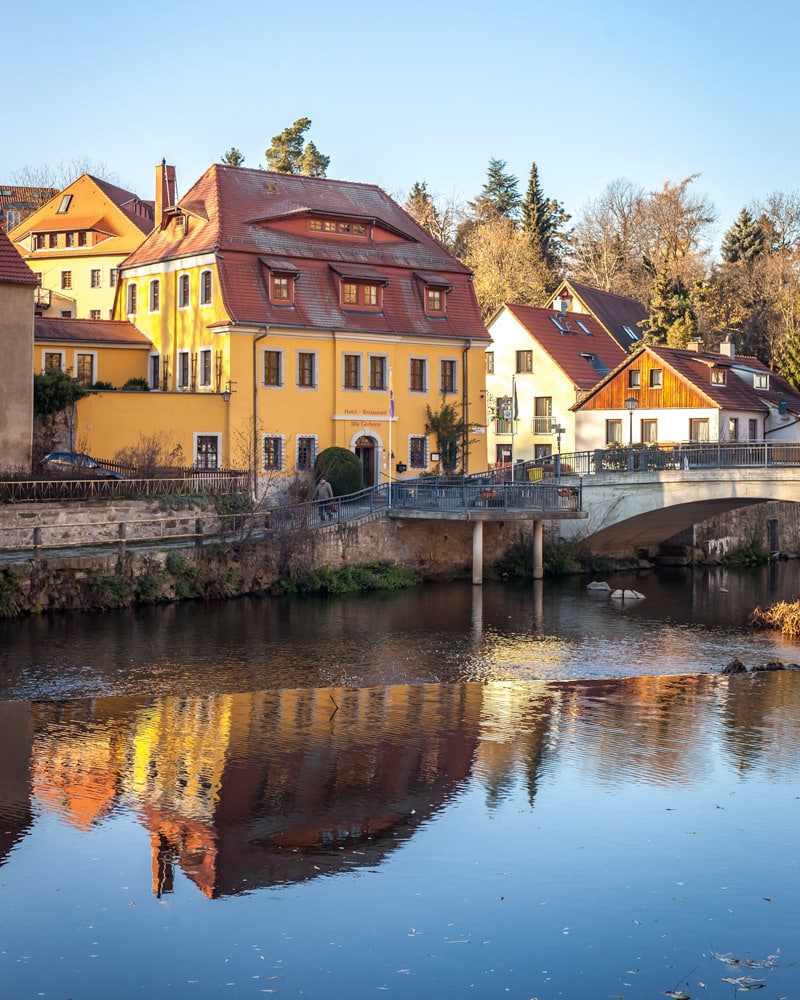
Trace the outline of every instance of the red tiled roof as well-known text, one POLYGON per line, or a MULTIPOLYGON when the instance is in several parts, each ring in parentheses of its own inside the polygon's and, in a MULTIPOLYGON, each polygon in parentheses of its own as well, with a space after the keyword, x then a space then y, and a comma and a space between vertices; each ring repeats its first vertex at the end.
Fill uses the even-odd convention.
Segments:
POLYGON ((591 315, 570 313, 562 316, 560 312, 544 308, 520 305, 506 304, 507 308, 564 372, 577 389, 587 390, 595 386, 606 373, 620 364, 626 356, 625 352, 611 335, 591 315))
POLYGON ((561 298, 564 291, 569 298, 576 295, 590 312, 606 329, 622 347, 626 350, 634 343, 625 331, 625 327, 632 330, 640 340, 643 332, 639 324, 647 319, 648 313, 642 304, 631 298, 608 292, 569 279, 562 282, 553 298, 561 298))
POLYGON ((132 324, 126 321, 36 317, 34 321, 34 340, 52 342, 73 342, 114 345, 126 345, 148 349, 152 349, 152 342, 132 324))
POLYGON ((232 322, 452 337, 465 340, 487 340, 468 268, 451 255, 378 187, 356 183, 216 165, 211 166, 178 204, 191 214, 186 235, 176 233, 173 226, 157 227, 124 262, 125 267, 215 252, 225 308, 232 322), (337 270, 355 274, 357 269, 386 283, 381 313, 341 309, 337 270), (295 306, 270 304, 264 272, 263 258, 268 267, 274 258, 297 270, 295 306), (442 283, 452 286, 447 296, 445 317, 427 317, 415 272, 435 272, 442 283), (366 225, 370 239, 308 230, 303 220, 306 215, 357 221, 366 225))
POLYGON ((32 270, 27 265, 4 232, 0 229, 0 282, 11 284, 36 285, 38 281, 32 270))

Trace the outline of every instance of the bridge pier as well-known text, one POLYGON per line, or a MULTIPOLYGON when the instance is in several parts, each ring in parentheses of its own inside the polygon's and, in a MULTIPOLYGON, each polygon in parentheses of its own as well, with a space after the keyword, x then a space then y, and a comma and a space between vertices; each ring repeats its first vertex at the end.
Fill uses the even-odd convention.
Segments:
POLYGON ((472 581, 473 585, 481 585, 483 581, 483 520, 477 520, 473 522, 472 541, 472 581))
POLYGON ((543 579, 543 521, 537 518, 533 523, 533 579, 543 579))

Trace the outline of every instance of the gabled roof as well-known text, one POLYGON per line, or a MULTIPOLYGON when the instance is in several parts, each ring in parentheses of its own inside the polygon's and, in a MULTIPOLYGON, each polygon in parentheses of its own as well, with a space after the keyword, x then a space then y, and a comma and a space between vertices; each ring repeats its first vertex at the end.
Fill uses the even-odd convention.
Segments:
POLYGON ((629 350, 635 342, 626 331, 630 330, 635 334, 637 341, 641 339, 643 330, 639 324, 648 318, 647 310, 638 302, 630 298, 598 289, 566 278, 551 298, 550 303, 562 297, 577 297, 588 312, 593 315, 625 350, 629 350))
POLYGON ((487 340, 468 268, 449 253, 377 186, 215 164, 209 168, 155 229, 124 262, 124 268, 214 253, 226 312, 232 322, 400 334, 487 340), (383 284, 383 308, 378 312, 342 309, 338 284, 343 274, 383 284), (295 304, 272 304, 264 271, 278 261, 283 271, 296 272, 295 304), (448 288, 445 316, 426 316, 422 290, 415 274, 431 273, 437 285, 448 288), (312 230, 308 219, 341 221, 340 231, 312 230), (185 233, 167 220, 182 211, 189 215, 185 233), (358 229, 359 235, 344 231, 349 224, 358 229))
POLYGON ((34 322, 34 341, 45 342, 63 342, 101 345, 110 345, 140 347, 150 350, 153 343, 131 323, 127 321, 80 319, 74 318, 50 318, 36 316, 34 322))
MULTIPOLYGON (((99 231, 107 238, 95 247, 89 246, 69 249, 69 256, 89 255, 93 252, 125 254, 134 249, 153 225, 152 203, 140 199, 133 193, 88 174, 83 174, 17 226, 10 235, 17 245, 32 233, 86 230, 99 231), (66 195, 71 196, 66 213, 58 211, 66 195)), ((25 247, 20 247, 20 252, 27 257, 35 255, 25 247)), ((46 252, 38 251, 35 256, 46 257, 46 252)))
POLYGON ((27 285, 37 285, 38 281, 32 270, 27 265, 4 232, 0 229, 0 283, 27 285))
MULTIPOLYGON (((589 390, 609 371, 618 366, 626 354, 613 337, 589 314, 560 313, 551 309, 521 305, 505 304, 504 309, 511 313, 530 335, 553 360, 572 382, 576 389, 589 390)), ((500 313, 489 323, 490 332, 500 313)))
POLYGON ((784 403, 788 412, 800 414, 800 392, 754 357, 732 357, 722 354, 652 345, 643 345, 590 391, 573 409, 578 410, 621 372, 637 364, 638 360, 645 352, 658 359, 659 363, 705 398, 709 406, 727 410, 766 412, 784 403), (712 383, 710 373, 712 369, 724 369, 727 374, 724 384, 712 383), (767 374, 768 378, 768 389, 755 389, 753 379, 754 374, 767 374))

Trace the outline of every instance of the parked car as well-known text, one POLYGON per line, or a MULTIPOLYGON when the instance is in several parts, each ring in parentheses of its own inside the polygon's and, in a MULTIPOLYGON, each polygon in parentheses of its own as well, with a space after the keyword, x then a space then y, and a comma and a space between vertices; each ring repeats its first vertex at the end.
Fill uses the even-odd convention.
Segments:
POLYGON ((72 473, 104 479, 115 480, 120 480, 125 478, 121 473, 103 466, 91 457, 82 453, 60 452, 49 452, 42 460, 42 465, 45 469, 55 472, 72 473))

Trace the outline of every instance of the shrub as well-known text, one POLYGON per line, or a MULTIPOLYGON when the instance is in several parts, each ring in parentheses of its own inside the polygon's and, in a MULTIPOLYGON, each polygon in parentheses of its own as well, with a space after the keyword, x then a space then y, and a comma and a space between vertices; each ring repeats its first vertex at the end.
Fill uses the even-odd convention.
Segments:
POLYGON ((317 457, 314 467, 315 481, 324 476, 330 482, 334 495, 339 496, 347 495, 363 489, 363 471, 360 460, 354 453, 345 448, 333 446, 323 450, 317 457))
POLYGON ((142 377, 134 377, 129 379, 123 384, 122 389, 125 391, 149 391, 150 387, 146 379, 142 377))
POLYGON ((133 585, 128 581, 118 577, 96 577, 91 580, 89 585, 96 607, 103 609, 119 608, 132 606, 134 596, 133 585))
POLYGON ((20 578, 12 572, 5 571, 0 574, 0 618, 9 618, 16 617, 19 613, 20 578))

